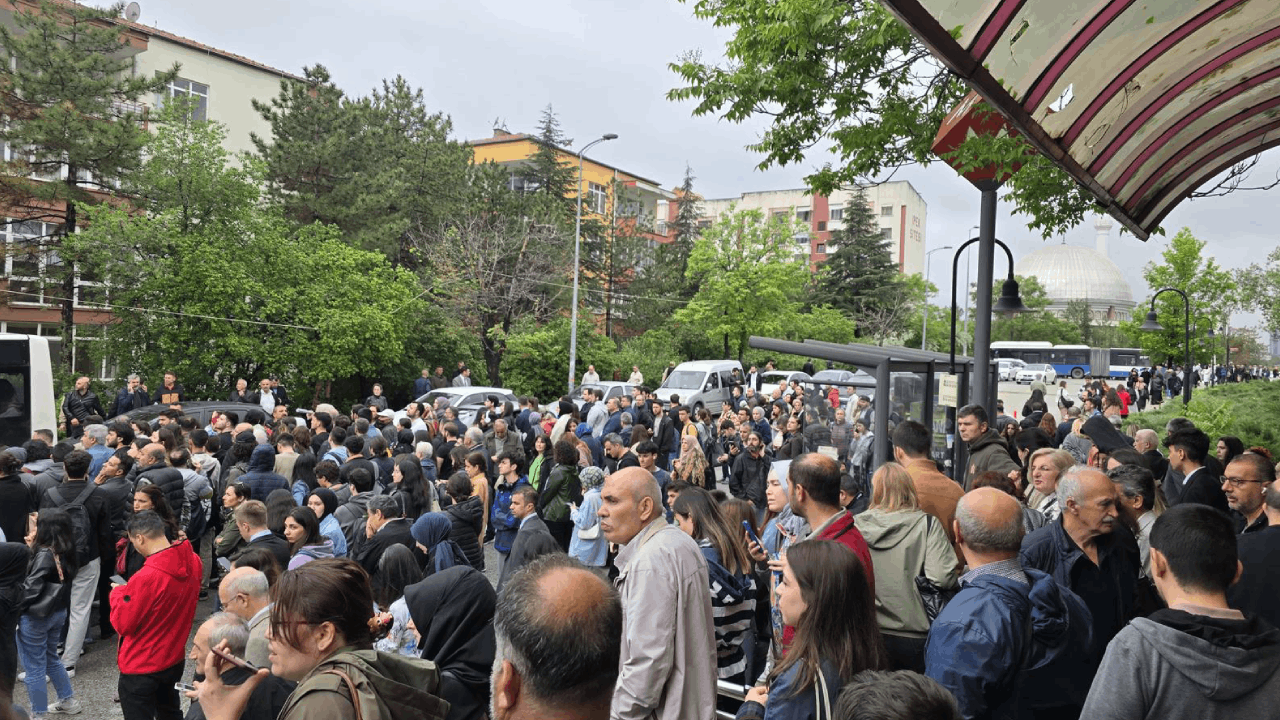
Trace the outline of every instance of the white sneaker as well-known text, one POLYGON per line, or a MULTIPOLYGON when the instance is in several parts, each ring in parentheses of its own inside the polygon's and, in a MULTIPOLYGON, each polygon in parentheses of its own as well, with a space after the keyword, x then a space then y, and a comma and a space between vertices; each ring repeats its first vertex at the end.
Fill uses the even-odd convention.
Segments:
POLYGON ((74 678, 76 673, 74 664, 70 666, 65 666, 65 669, 69 678, 74 678))
POLYGON ((49 707, 47 712, 50 714, 60 714, 73 715, 82 713, 82 706, 76 698, 74 696, 60 700, 49 707))

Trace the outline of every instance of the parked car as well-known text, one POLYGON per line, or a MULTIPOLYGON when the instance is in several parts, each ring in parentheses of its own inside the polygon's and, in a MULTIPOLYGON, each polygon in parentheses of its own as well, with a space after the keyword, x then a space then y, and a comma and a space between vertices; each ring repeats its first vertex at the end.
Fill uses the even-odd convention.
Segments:
POLYGON ((1040 381, 1048 384, 1054 382, 1056 377, 1056 373, 1052 365, 1046 364, 1030 364, 1017 371, 1016 376, 1016 382, 1019 384, 1029 384, 1033 382, 1040 381))
MULTIPOLYGON (((863 371, 856 372, 839 369, 823 369, 812 376, 813 381, 820 384, 833 382, 850 383, 858 383, 860 388, 866 386, 865 380, 870 380, 870 386, 874 388, 874 377, 863 371)), ((845 385, 838 386, 839 393, 842 398, 847 398, 857 392, 857 388, 845 385)))
MULTIPOLYGON (((196 419, 200 428, 210 424, 214 412, 223 413, 230 412, 235 413, 240 420, 244 420, 248 411, 255 409, 262 410, 261 406, 255 404, 226 401, 188 401, 181 404, 183 413, 196 419)), ((158 427, 157 417, 170 407, 166 404, 152 404, 105 420, 107 424, 120 420, 128 422, 147 421, 153 429, 158 427)))
POLYGON ((518 399, 511 389, 490 387, 446 387, 433 390, 417 398, 415 402, 434 404, 437 398, 443 397, 447 399, 450 407, 454 407, 458 413, 459 420, 467 427, 474 424, 480 410, 484 409, 484 400, 491 395, 496 396, 499 403, 510 401, 514 408, 518 403, 518 399))
POLYGON ((787 371, 783 370, 774 370, 761 373, 761 385, 759 393, 766 398, 771 397, 774 390, 780 386, 785 387, 793 379, 803 382, 808 381, 812 378, 806 373, 798 370, 787 371))
POLYGON ((677 403, 687 406, 696 414, 698 409, 705 407, 714 415, 720 412, 722 404, 729 399, 731 386, 735 383, 735 370, 737 375, 737 382, 741 382, 744 377, 740 363, 735 360, 702 360, 680 363, 655 392, 658 398, 668 405, 674 394, 677 403))
POLYGON ((584 403, 581 397, 582 388, 589 388, 600 390, 603 394, 601 402, 606 402, 612 398, 618 398, 624 395, 631 396, 635 386, 627 383, 610 381, 603 381, 599 383, 586 383, 575 387, 573 401, 580 410, 584 403))
POLYGON ((1006 358, 998 359, 998 366, 999 380, 1004 381, 1009 381, 1014 380, 1018 371, 1026 367, 1026 363, 1020 359, 1006 358))

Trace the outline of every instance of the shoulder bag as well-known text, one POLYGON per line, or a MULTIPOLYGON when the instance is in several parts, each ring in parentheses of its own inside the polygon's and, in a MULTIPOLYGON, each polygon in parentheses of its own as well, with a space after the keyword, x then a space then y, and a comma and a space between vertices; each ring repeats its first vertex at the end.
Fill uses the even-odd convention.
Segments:
MULTIPOLYGON (((929 624, 933 622, 947 603, 955 595, 953 591, 944 590, 926 576, 924 572, 924 560, 922 560, 920 572, 915 578, 915 584, 919 593, 929 624)), ((933 516, 926 513, 927 525, 926 542, 934 520, 933 516)))

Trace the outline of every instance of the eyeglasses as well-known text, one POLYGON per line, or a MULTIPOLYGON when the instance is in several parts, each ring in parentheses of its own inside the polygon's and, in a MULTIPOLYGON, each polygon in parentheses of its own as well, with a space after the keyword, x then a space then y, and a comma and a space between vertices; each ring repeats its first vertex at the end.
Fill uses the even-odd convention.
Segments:
POLYGON ((1220 483, 1229 485, 1234 488, 1241 488, 1250 483, 1257 483, 1262 484, 1266 481, 1240 478, 1234 478, 1227 476, 1220 476, 1220 483))

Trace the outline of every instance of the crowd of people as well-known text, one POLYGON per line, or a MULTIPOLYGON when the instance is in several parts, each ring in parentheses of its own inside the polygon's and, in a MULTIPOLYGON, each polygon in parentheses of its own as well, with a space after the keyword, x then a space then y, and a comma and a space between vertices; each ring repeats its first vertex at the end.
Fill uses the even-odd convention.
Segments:
MULTIPOLYGON (((244 412, 217 412, 205 426, 183 411, 182 387, 167 375, 155 424, 70 412, 61 442, 47 429, 0 457, 0 598, 0 695, 11 695, 21 667, 32 717, 82 712, 72 680, 86 637, 116 638, 118 702, 126 720, 183 718, 193 718, 617 718, 710 719, 721 709, 741 719, 1264 717, 1280 684, 1280 616, 1275 601, 1280 532, 1280 491, 1271 454, 1228 436, 1212 440, 1184 418, 1171 421, 1163 437, 1124 422, 1148 381, 1088 383, 1078 395, 1035 386, 1018 419, 974 405, 956 411, 956 429, 969 458, 952 479, 934 459, 932 429, 862 398, 797 382, 760 394, 752 372, 715 417, 659 398, 646 386, 606 402, 595 387, 545 405, 530 396, 513 405, 493 396, 468 427, 445 401, 391 409, 381 387, 345 412, 323 402, 300 416, 287 413, 287 394, 268 378, 252 393, 241 380, 232 395, 244 412), (891 460, 873 468, 868 433, 876 411, 890 413, 891 460), (197 618, 200 600, 210 596, 214 613, 197 618), (197 675, 183 686, 188 659, 197 675)), ((154 399, 132 377, 113 407, 154 399)), ((455 381, 438 369, 421 377, 426 386, 455 381)), ((95 406, 77 382, 79 410, 95 406)))

